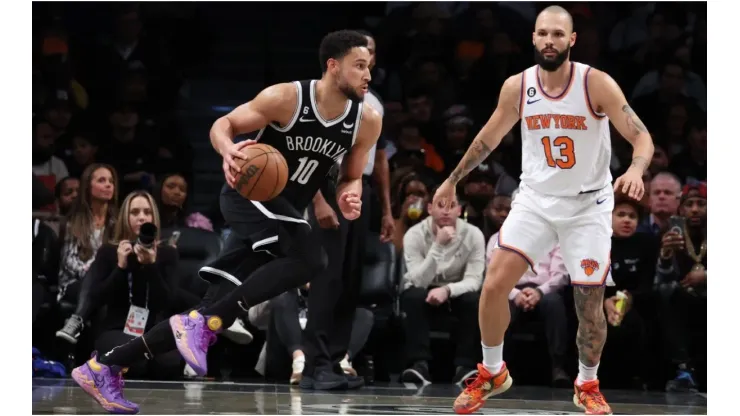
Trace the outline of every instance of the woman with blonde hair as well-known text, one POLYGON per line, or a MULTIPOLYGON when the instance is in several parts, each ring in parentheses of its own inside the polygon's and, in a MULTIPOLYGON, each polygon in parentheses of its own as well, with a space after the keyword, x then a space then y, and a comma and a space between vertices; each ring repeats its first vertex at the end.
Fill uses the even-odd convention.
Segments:
MULTIPOLYGON (((106 351, 137 337, 166 317, 174 299, 177 286, 176 271, 178 256, 176 249, 166 244, 159 244, 160 219, 155 199, 146 191, 134 191, 128 195, 122 203, 111 241, 100 248, 90 270, 88 278, 93 279, 94 285, 92 292, 97 305, 107 305, 106 313, 96 327, 98 335, 95 341, 95 349, 106 351), (157 228, 151 244, 147 244, 143 234, 153 230, 152 225, 157 228), (144 227, 150 228, 142 233, 144 227)), ((179 353, 175 351, 135 363, 128 371, 136 377, 159 378, 170 378, 180 376, 182 369, 179 353)))

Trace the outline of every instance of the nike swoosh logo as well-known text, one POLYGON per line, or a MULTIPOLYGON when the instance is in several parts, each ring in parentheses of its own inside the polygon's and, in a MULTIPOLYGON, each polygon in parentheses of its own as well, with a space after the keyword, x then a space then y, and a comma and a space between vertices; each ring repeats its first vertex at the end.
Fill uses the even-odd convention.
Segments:
POLYGON ((606 198, 599 200, 596 201, 597 205, 599 205, 606 201, 608 199, 606 198))
POLYGON ((528 98, 527 103, 528 104, 532 104, 537 102, 541 100, 542 98, 535 100, 529 100, 528 98))
POLYGON ((343 123, 343 127, 346 129, 351 129, 354 125, 354 123, 351 124, 343 123))
POLYGON ((298 121, 303 122, 312 122, 316 120, 314 119, 305 119, 302 117, 298 119, 300 120, 298 121))

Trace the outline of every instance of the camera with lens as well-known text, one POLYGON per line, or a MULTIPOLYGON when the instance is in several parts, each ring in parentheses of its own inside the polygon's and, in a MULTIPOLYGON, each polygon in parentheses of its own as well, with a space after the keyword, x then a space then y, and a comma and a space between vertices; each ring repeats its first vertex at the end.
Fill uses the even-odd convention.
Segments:
POLYGON ((138 237, 137 237, 136 241, 132 242, 132 246, 137 244, 147 249, 151 249, 154 247, 156 236, 158 229, 154 224, 150 223, 145 223, 141 225, 138 237))

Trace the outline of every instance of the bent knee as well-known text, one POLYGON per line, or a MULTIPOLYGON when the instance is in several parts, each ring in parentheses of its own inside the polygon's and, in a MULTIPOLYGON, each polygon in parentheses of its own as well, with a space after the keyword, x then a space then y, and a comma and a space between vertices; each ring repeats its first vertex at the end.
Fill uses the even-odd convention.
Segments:
POLYGON ((521 254, 505 249, 496 249, 493 257, 486 272, 486 276, 483 286, 483 291, 489 294, 500 295, 508 295, 511 290, 521 278, 526 273, 530 266, 527 260, 521 254))

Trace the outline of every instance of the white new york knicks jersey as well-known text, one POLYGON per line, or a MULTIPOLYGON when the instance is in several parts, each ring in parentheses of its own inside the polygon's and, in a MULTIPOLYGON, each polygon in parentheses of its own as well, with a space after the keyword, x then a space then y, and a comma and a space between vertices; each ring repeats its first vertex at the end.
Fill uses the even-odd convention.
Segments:
POLYGON ((522 141, 522 182, 539 193, 556 196, 575 196, 582 192, 595 191, 611 184, 612 178, 609 168, 611 157, 611 144, 608 118, 602 114, 597 114, 591 105, 585 84, 590 67, 583 64, 572 62, 570 80, 563 93, 556 97, 547 95, 542 89, 536 65, 524 71, 523 76, 520 108, 522 141))

